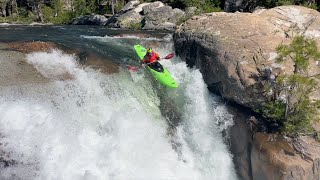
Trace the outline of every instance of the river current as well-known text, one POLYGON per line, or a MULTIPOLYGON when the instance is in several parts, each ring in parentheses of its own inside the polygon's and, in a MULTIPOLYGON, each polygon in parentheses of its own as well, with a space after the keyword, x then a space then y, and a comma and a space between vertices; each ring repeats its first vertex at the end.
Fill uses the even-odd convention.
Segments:
MULTIPOLYGON (((142 69, 137 72, 128 72, 127 65, 139 66, 139 64, 132 45, 137 44, 152 46, 162 57, 174 51, 172 35, 166 32, 122 31, 90 26, 0 26, 0 42, 23 41, 49 41, 68 48, 76 49, 108 59, 119 66, 119 71, 115 73, 107 73, 91 67, 80 65, 78 56, 57 49, 49 52, 33 52, 25 55, 25 61, 36 69, 39 74, 49 80, 44 83, 26 83, 0 84, 0 150, 16 163, 7 166, 1 164, 0 179, 29 179, 72 180, 76 179, 95 180, 165 180, 230 180, 237 179, 231 155, 225 143, 221 132, 232 125, 232 117, 221 100, 209 92, 199 70, 189 68, 178 56, 170 60, 163 60, 162 63, 179 83, 180 87, 176 89, 166 89, 153 80, 149 73, 142 69), (67 73, 71 78, 62 80, 58 77, 67 73)), ((5 57, 0 57, 0 61, 6 61, 5 57)))

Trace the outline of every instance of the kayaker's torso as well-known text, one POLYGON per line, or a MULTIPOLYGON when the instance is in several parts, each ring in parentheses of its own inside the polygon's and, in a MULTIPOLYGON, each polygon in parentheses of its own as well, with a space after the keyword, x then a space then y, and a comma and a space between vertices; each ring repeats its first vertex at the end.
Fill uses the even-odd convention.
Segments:
POLYGON ((144 57, 142 61, 145 63, 153 63, 159 60, 160 58, 158 54, 154 52, 150 53, 147 53, 144 57))

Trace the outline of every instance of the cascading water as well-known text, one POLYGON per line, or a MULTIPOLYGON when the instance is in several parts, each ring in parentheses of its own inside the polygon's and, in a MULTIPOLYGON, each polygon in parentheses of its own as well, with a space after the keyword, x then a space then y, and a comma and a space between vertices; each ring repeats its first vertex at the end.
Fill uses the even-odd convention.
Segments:
MULTIPOLYGON (((11 166, 1 168, 0 179, 99 179, 103 180, 134 179, 222 179, 231 180, 236 178, 231 156, 224 143, 220 132, 232 123, 232 118, 218 98, 209 93, 198 70, 187 68, 186 64, 177 58, 173 60, 163 60, 162 64, 167 68, 180 84, 178 89, 165 89, 152 80, 144 71, 131 73, 122 67, 119 73, 111 74, 105 74, 89 67, 84 67, 78 64, 75 56, 57 50, 48 53, 42 52, 27 54, 27 62, 31 65, 44 77, 48 79, 46 83, 25 85, 0 87, 0 124, 1 142, 0 149, 8 154, 15 162, 11 166)), ((131 40, 127 41, 123 38, 99 37, 84 36, 81 38, 107 45, 113 44, 114 50, 121 49, 125 51, 131 47, 131 40)), ((163 56, 172 52, 172 43, 167 39, 154 49, 163 56)), ((138 41, 143 44, 148 44, 149 40, 145 39, 138 41)))

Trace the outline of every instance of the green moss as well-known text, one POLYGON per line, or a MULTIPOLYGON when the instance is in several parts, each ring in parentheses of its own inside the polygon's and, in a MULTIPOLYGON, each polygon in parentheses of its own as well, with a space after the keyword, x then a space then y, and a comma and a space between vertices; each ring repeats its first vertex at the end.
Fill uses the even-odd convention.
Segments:
POLYGON ((62 12, 57 16, 51 19, 53 20, 51 22, 55 24, 66 24, 70 22, 72 18, 74 18, 75 17, 73 13, 69 11, 66 11, 62 12))

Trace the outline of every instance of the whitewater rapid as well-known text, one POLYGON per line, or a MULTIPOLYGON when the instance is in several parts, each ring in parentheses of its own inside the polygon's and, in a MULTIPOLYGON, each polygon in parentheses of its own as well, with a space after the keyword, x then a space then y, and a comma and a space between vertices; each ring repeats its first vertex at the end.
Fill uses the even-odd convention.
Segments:
MULTIPOLYGON (((51 53, 39 52, 28 54, 26 58, 28 64, 32 65, 42 76, 48 79, 48 83, 15 85, 0 88, 0 124, 1 142, 0 149, 7 153, 17 163, 5 168, 1 168, 0 179, 51 179, 122 180, 175 179, 180 180, 193 179, 221 179, 232 180, 236 178, 232 157, 223 141, 221 131, 232 124, 232 117, 218 98, 208 92, 199 70, 189 68, 177 58, 171 61, 162 61, 181 86, 176 90, 160 89, 151 78, 145 77, 148 73, 130 73, 124 68, 120 68, 120 72, 115 74, 105 74, 92 68, 79 65, 76 56, 64 53, 54 49, 51 53), (174 127, 169 127, 168 119, 159 107, 164 99, 169 99, 172 106, 177 106, 176 113, 180 115, 178 124, 174 127), (170 128, 174 128, 173 133, 167 133, 170 128), (174 147, 173 142, 177 143, 178 148, 174 147)), ((157 51, 164 55, 170 51, 158 47, 157 51)), ((110 37, 104 37, 102 42, 109 42, 110 37)), ((111 41, 115 41, 122 38, 115 38, 111 41)))

